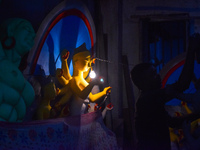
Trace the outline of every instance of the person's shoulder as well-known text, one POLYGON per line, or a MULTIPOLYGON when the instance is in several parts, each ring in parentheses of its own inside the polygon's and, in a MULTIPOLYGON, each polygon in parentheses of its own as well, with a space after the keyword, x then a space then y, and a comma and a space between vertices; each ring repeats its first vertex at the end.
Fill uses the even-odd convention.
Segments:
POLYGON ((158 88, 160 89, 156 89, 147 91, 141 92, 141 96, 143 97, 147 97, 150 98, 151 96, 158 95, 163 93, 164 89, 158 88))

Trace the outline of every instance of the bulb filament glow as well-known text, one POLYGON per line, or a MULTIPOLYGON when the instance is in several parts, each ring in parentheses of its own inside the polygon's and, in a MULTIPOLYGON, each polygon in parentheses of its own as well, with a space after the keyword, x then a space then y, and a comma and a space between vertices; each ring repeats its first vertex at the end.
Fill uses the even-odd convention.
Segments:
POLYGON ((96 75, 95 71, 92 70, 89 75, 90 77, 90 78, 94 79, 96 76, 96 75))

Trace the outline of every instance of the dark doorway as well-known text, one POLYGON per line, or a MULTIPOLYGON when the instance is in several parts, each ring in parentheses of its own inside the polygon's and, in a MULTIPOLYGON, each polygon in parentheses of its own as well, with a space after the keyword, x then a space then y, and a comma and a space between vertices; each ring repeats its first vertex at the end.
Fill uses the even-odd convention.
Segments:
POLYGON ((186 51, 188 34, 188 21, 186 20, 171 20, 173 21, 168 20, 156 21, 152 21, 149 19, 145 19, 142 23, 142 51, 141 58, 143 62, 150 62, 154 63, 157 68, 158 72, 163 68, 165 64, 166 64, 175 57, 180 54, 186 51))

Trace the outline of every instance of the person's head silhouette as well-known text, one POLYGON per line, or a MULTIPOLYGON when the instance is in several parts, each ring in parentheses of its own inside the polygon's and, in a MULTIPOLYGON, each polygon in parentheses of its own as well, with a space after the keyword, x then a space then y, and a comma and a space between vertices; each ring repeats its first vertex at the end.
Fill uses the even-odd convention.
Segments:
POLYGON ((133 82, 139 89, 143 91, 157 89, 161 88, 161 78, 159 74, 157 73, 156 69, 153 64, 149 63, 141 63, 137 65, 132 69, 131 73, 131 77, 133 82))

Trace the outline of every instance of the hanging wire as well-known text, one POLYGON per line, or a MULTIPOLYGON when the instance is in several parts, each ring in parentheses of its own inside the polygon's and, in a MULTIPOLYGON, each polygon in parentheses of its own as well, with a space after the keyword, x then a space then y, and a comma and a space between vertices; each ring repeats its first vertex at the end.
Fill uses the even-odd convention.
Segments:
POLYGON ((110 63, 114 63, 112 62, 111 61, 98 58, 95 57, 95 59, 103 62, 110 63))
MULTIPOLYGON (((114 63, 114 62, 107 60, 99 58, 94 57, 96 58, 95 59, 106 63, 110 63, 110 64, 114 63)), ((125 65, 127 64, 121 63, 116 63, 121 65, 125 65)), ((128 66, 135 66, 133 64, 129 64, 128 66)))

